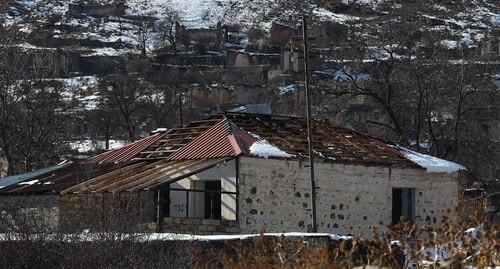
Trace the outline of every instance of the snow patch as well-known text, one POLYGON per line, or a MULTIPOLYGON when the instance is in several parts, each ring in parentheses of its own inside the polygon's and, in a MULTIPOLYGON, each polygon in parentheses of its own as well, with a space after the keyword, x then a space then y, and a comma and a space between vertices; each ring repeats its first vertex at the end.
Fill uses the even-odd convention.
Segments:
POLYGON ((255 142, 254 142, 250 148, 249 149, 251 154, 261 157, 267 158, 270 157, 282 157, 286 158, 295 157, 295 155, 289 154, 273 145, 271 145, 268 141, 264 140, 260 140, 255 142))
POLYGON ((457 41, 449 40, 441 40, 440 43, 440 45, 448 49, 456 49, 458 47, 458 43, 457 41))
POLYGON ((407 148, 397 145, 396 147, 400 152, 404 154, 405 157, 414 162, 420 166, 426 169, 428 173, 449 173, 456 172, 460 170, 467 170, 465 167, 459 164, 449 161, 432 156, 413 151, 407 148))
POLYGON ((279 93, 279 95, 283 95, 288 93, 292 93, 295 92, 296 88, 294 84, 289 85, 284 87, 278 87, 279 93))
POLYGON ((354 74, 352 73, 348 70, 338 70, 333 73, 333 75, 332 80, 337 81, 349 81, 353 80, 358 81, 367 81, 372 79, 372 76, 369 74, 361 74, 363 73, 358 74, 354 74))
MULTIPOLYGON (((96 242, 113 238, 116 240, 132 240, 136 242, 167 241, 214 241, 237 240, 247 240, 253 238, 262 236, 271 237, 328 237, 332 240, 337 241, 352 240, 353 236, 344 236, 336 234, 324 233, 302 233, 298 232, 278 233, 250 234, 220 235, 199 235, 187 234, 165 233, 141 233, 131 234, 93 233, 86 229, 81 234, 64 234, 63 236, 54 234, 30 234, 30 240, 44 240, 48 242, 52 241, 77 242, 96 242)), ((21 235, 13 233, 0 234, 0 242, 3 241, 17 240, 21 241, 26 239, 25 235, 21 235)))
MULTIPOLYGON (((83 141, 70 142, 70 148, 74 150, 76 150, 80 153, 86 153, 95 150, 100 149, 104 149, 105 147, 105 141, 104 141, 103 141, 81 140, 83 141)), ((110 139, 109 144, 110 149, 114 149, 122 147, 127 144, 125 141, 111 140, 110 139)))
POLYGON ((27 181, 23 182, 20 182, 19 185, 33 185, 39 182, 40 181, 36 179, 36 180, 27 181))

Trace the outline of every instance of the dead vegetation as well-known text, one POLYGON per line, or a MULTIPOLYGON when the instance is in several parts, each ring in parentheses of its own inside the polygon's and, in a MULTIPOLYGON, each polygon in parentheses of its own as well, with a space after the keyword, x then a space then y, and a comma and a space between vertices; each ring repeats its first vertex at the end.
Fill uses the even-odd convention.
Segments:
POLYGON ((456 224, 445 218, 442 224, 437 228, 426 226, 418 227, 410 222, 401 222, 397 225, 390 227, 384 232, 374 231, 374 240, 364 240, 357 235, 350 240, 331 241, 330 246, 312 244, 303 238, 292 239, 285 237, 258 237, 249 242, 242 241, 229 244, 231 250, 218 253, 220 260, 197 260, 197 266, 207 268, 347 268, 371 266, 375 268, 462 268, 466 266, 471 266, 475 268, 491 268, 500 265, 498 224, 485 220, 480 222, 456 224))
POLYGON ((418 227, 410 222, 404 222, 391 226, 385 232, 373 230, 373 240, 365 240, 359 237, 331 239, 325 236, 313 237, 258 236, 248 240, 214 241, 156 240, 154 236, 144 237, 137 228, 137 219, 142 217, 136 200, 129 198, 108 202, 106 206, 89 199, 88 208, 79 208, 80 214, 74 215, 78 222, 70 233, 65 227, 48 222, 49 215, 57 213, 50 210, 51 200, 30 201, 38 206, 44 204, 46 211, 30 210, 30 204, 26 204, 21 210, 15 210, 25 200, 21 198, 10 202, 4 201, 0 210, 0 226, 3 230, 0 234, 0 267, 7 268, 191 268, 346 268, 370 266, 389 268, 461 268, 468 266, 481 268, 500 266, 499 224, 476 215, 475 220, 455 224, 449 218, 443 218, 443 222, 437 227, 425 226, 418 227), (82 226, 82 222, 88 222, 90 226, 82 226))

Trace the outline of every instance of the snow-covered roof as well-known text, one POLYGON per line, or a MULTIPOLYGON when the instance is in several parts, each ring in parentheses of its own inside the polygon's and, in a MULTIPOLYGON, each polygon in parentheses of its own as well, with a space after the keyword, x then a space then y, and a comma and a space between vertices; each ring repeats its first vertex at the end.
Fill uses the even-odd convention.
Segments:
POLYGON ((422 167, 425 168, 428 173, 449 173, 456 172, 462 170, 467 170, 465 167, 457 163, 449 161, 432 156, 417 152, 401 146, 397 145, 396 148, 405 155, 404 156, 417 164, 422 167))

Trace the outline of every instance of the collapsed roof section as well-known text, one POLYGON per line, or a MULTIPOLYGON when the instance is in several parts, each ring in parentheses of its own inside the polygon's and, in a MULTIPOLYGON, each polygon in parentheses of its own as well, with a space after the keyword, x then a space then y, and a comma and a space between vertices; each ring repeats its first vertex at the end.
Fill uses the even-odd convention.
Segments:
POLYGON ((157 132, 144 138, 119 148, 108 151, 90 158, 85 162, 93 164, 120 163, 128 161, 135 157, 142 151, 149 146, 165 136, 165 132, 157 132))

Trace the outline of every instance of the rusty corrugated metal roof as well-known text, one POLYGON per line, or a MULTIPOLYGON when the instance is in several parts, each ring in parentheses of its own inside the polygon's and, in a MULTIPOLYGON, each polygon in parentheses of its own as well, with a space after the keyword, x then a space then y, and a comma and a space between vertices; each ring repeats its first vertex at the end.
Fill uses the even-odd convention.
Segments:
MULTIPOLYGON (((259 114, 233 113, 227 113, 214 115, 205 120, 197 121, 185 127, 173 130, 139 154, 142 159, 168 159, 173 160, 213 158, 227 156, 236 156, 240 154, 251 155, 249 148, 256 140, 267 140, 270 144, 299 159, 308 158, 307 123, 305 118, 259 114)), ((313 121, 313 136, 315 159, 330 162, 412 167, 418 166, 406 158, 401 154, 387 146, 387 143, 379 139, 350 130, 319 121, 313 121)))
POLYGON ((225 117, 210 128, 187 144, 176 152, 171 155, 166 159, 171 160, 196 159, 218 158, 223 157, 237 156, 241 154, 241 153, 248 154, 249 148, 257 139, 232 124, 231 125, 225 117))
POLYGON ((227 119, 223 119, 216 123, 200 135, 195 138, 183 147, 171 155, 166 159, 171 160, 194 159, 216 158, 231 156, 238 156, 241 152, 238 146, 230 142, 231 136, 229 125, 227 119))
POLYGON ((142 139, 136 141, 132 143, 119 148, 108 151, 90 158, 85 162, 90 163, 116 163, 125 162, 130 160, 138 155, 142 151, 149 146, 165 136, 165 132, 158 132, 142 139))
POLYGON ((199 121, 192 121, 189 125, 185 127, 172 129, 164 135, 165 136, 149 146, 138 155, 139 158, 146 159, 163 159, 167 158, 172 154, 176 152, 183 147, 217 123, 223 118, 219 116, 217 117, 213 117, 205 120, 199 121))

